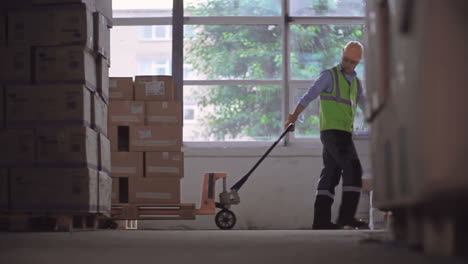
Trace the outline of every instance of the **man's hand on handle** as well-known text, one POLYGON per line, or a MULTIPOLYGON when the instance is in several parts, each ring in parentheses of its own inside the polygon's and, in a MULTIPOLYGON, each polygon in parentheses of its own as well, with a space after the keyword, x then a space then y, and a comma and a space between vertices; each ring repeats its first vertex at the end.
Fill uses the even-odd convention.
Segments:
MULTIPOLYGON (((285 130, 289 125, 289 124, 293 123, 295 125, 296 120, 297 122, 297 116, 296 116, 289 114, 286 123, 284 125, 285 130)), ((295 126, 289 131, 290 132, 294 132, 295 130, 295 126)))

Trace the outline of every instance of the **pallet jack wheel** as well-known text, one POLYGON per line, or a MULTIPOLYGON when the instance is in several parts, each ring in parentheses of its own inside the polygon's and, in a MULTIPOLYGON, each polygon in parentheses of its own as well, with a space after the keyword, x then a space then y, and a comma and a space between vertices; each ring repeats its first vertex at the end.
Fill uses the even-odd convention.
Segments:
POLYGON ((226 209, 223 209, 217 213, 215 219, 216 224, 219 228, 223 230, 227 230, 231 229, 235 226, 236 222, 236 218, 235 214, 231 211, 226 209))

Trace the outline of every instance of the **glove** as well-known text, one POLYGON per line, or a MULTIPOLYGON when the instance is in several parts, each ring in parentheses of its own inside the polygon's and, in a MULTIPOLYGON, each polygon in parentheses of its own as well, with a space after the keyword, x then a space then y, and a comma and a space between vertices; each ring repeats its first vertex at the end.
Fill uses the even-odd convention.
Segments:
MULTIPOLYGON (((286 123, 284 125, 285 130, 289 125, 290 123, 294 123, 294 125, 297 120, 297 117, 296 117, 292 115, 288 115, 288 117, 286 123)), ((295 126, 289 131, 291 132, 295 131, 295 126)))

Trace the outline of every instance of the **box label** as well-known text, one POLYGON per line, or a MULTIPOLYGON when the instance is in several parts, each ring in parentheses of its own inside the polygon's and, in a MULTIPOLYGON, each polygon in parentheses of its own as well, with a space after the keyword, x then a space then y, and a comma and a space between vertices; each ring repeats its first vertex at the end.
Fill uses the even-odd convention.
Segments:
POLYGON ((139 138, 151 138, 152 136, 152 134, 151 129, 142 129, 138 131, 139 138))
POLYGON ((131 106, 131 110, 130 108, 131 113, 135 114, 139 114, 143 113, 143 105, 141 104, 135 104, 131 106))
POLYGON ((166 200, 172 199, 172 195, 171 193, 153 192, 136 192, 135 194, 136 198, 145 199, 168 199, 166 200))
POLYGON ((175 167, 164 167, 148 166, 147 168, 148 172, 157 173, 169 173, 178 174, 180 172, 179 168, 175 167))
POLYGON ((162 147, 173 146, 177 144, 176 140, 136 140, 135 142, 135 146, 140 146, 140 147, 144 146, 153 147, 162 147))
POLYGON ((148 122, 153 122, 170 123, 177 123, 177 118, 173 116, 161 116, 151 115, 153 116, 148 116, 147 119, 148 122))
POLYGON ((138 122, 138 118, 134 116, 111 116, 111 121, 114 122, 138 122))
POLYGON ((136 174, 137 170, 135 167, 112 167, 111 172, 114 173, 131 174, 136 174))
POLYGON ((156 82, 151 82, 145 83, 145 86, 146 96, 160 96, 165 95, 165 86, 163 81, 154 81, 156 82))
POLYGON ((117 88, 117 80, 114 79, 110 79, 109 82, 109 87, 112 88, 117 88))

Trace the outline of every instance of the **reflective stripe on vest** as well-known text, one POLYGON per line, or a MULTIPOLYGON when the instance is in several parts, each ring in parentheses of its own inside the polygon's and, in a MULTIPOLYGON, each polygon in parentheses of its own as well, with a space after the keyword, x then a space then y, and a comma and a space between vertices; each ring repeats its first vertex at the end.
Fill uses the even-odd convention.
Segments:
MULTIPOLYGON (((346 104, 352 106, 353 104, 351 100, 345 99, 341 97, 341 89, 339 81, 339 76, 338 72, 337 67, 333 67, 331 72, 333 76, 334 83, 334 87, 336 88, 335 96, 321 95, 320 98, 322 100, 339 102, 340 103, 346 104)), ((358 88, 358 95, 360 94, 361 88, 362 90, 360 80, 356 77, 357 84, 358 88)))

